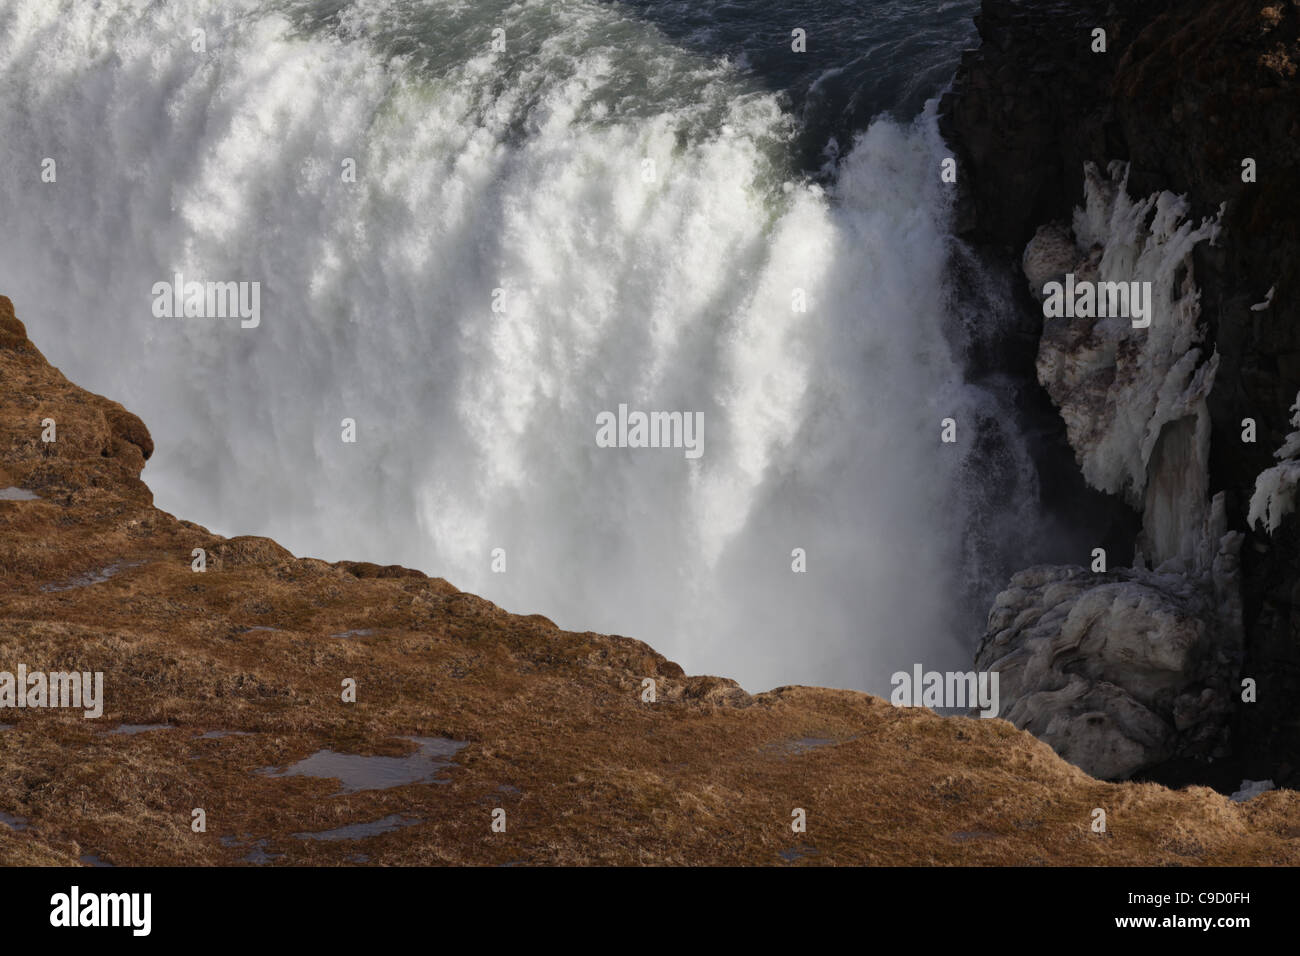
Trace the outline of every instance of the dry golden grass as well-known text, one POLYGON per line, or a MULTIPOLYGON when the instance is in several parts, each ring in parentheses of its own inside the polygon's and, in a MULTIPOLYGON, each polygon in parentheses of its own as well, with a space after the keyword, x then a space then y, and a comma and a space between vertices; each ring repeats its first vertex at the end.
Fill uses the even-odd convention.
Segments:
POLYGON ((0 863, 69 864, 90 853, 115 864, 236 865, 256 847, 284 864, 431 864, 1207 864, 1300 862, 1300 800, 1286 791, 1236 806, 1208 789, 1102 784, 1057 758, 1047 746, 1004 722, 943 718, 852 692, 790 686, 752 697, 722 678, 692 677, 635 639, 563 632, 541 616, 520 617, 418 572, 294 557, 266 538, 225 539, 154 509, 139 475, 152 444, 142 423, 116 404, 78 389, 47 364, 0 296, 0 485, 17 484, 41 494, 40 501, 0 501, 0 669, 104 671, 106 706, 99 721, 61 710, 0 710, 13 729, 0 732, 0 811, 29 819, 21 833, 0 825, 0 863), (449 781, 338 795, 335 780, 259 775, 322 750, 397 756, 414 750, 404 736, 444 736, 468 742, 445 775, 449 781), (361 841, 322 842, 292 836, 398 814, 416 815, 419 824, 361 841), (42 590, 116 564, 108 580, 60 591, 42 590), (170 729, 129 736, 107 733, 119 723, 168 723, 170 729), (58 421, 58 443, 39 442, 43 417, 58 421), (350 676, 359 684, 356 704, 341 702, 341 681, 350 676), (209 551, 207 573, 189 570, 194 547, 209 551), (1107 834, 1089 831, 1094 807, 1108 812, 1107 834), (807 809, 808 833, 790 831, 794 807, 807 809), (644 677, 658 681, 657 703, 639 700, 644 677), (507 810, 507 832, 490 832, 491 811, 507 810), (191 810, 206 810, 207 833, 191 832, 191 810), (245 731, 249 735, 199 740, 209 730, 245 731), (830 741, 810 749, 794 745, 805 737, 830 741), (370 636, 331 637, 361 628, 370 636))

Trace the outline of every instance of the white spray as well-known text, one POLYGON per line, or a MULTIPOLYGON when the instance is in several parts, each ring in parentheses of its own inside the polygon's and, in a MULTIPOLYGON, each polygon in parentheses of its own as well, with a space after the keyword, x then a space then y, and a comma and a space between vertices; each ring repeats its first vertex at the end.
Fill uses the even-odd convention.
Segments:
POLYGON ((509 5, 426 4, 435 58, 387 58, 365 39, 405 9, 387 2, 356 3, 334 33, 308 29, 249 0, 168 5, 122 0, 57 8, 43 0, 11 0, 0 13, 0 290, 12 296, 38 344, 77 383, 120 400, 148 422, 159 448, 146 473, 160 506, 226 533, 268 534, 300 554, 412 565, 522 613, 543 612, 570 629, 634 634, 694 671, 729 674, 753 690, 791 682, 885 690, 892 671, 913 661, 962 671, 977 633, 958 632, 953 607, 964 518, 956 477, 979 396, 965 387, 945 334, 947 209, 934 124, 874 123, 844 163, 831 196, 784 169, 791 123, 772 95, 745 83, 729 65, 688 55, 608 4, 582 1, 508 8, 536 29, 506 31, 507 44, 532 36, 526 55, 493 52, 491 30, 509 5), (703 414, 705 454, 596 446, 595 415, 619 405, 703 414), (154 316, 150 289, 178 273, 199 282, 260 282, 259 325, 154 316), (958 444, 938 442, 944 417, 959 422, 958 444), (57 183, 39 182, 45 157, 57 160, 57 183), (355 443, 340 441, 342 419, 355 421, 355 443))

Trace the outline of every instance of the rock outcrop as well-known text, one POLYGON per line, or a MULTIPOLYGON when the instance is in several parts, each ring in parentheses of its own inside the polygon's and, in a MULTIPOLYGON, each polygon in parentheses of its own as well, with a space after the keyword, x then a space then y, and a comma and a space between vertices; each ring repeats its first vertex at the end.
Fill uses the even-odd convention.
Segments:
POLYGON ((1003 717, 1050 744, 1065 759, 1105 779, 1125 779, 1144 768, 1174 759, 1218 759, 1229 754, 1226 718, 1230 714, 1240 651, 1230 640, 1237 635, 1200 579, 1133 568, 1099 574, 1083 568, 1037 567, 1016 574, 991 611, 988 633, 977 655, 978 669, 999 672, 1003 717))
MULTIPOLYGON (((1119 761, 1095 742, 1081 748, 1073 731, 1058 747, 1111 768, 1177 782, 1194 779, 1233 789, 1242 777, 1294 784, 1300 740, 1300 523, 1288 516, 1269 533, 1250 519, 1256 480, 1288 431, 1287 411, 1300 385, 1300 207, 1295 143, 1300 135, 1300 5, 1246 0, 1146 0, 1118 5, 1091 0, 1065 5, 1012 0, 984 0, 978 22, 982 44, 966 56, 942 111, 942 128, 959 155, 961 233, 986 256, 1038 284, 1063 271, 1166 282, 1164 301, 1146 334, 1115 323, 1069 320, 1045 326, 1037 301, 1024 299, 1025 321, 1041 328, 1035 367, 1009 367, 1009 373, 1041 381, 1060 413, 1081 470, 1091 486, 1117 495, 1143 517, 1132 574, 1150 566, 1196 585, 1218 635, 1196 660, 1184 660, 1189 694, 1204 680, 1221 689, 1228 674, 1206 675, 1221 660, 1236 681, 1254 680, 1258 696, 1216 694, 1206 711, 1221 727, 1207 736, 1201 721, 1184 731, 1164 704, 1146 710, 1166 723, 1161 733, 1121 698, 1064 678, 1106 671, 1106 660, 1039 668, 1043 684, 1025 688, 1017 718, 1045 729, 1055 705, 1061 727, 1073 727, 1085 701, 1102 702, 1119 761), (1231 633, 1240 600, 1241 634, 1231 633), (1098 50, 1096 30, 1105 30, 1105 51, 1098 50), (1134 246, 1118 257, 1108 247, 1134 246)), ((1044 615, 1012 637, 1002 611, 994 610, 980 660, 994 644, 1037 661, 1044 615)), ((1003 599, 1027 608, 1053 604, 1048 594, 1003 599)), ((1123 694, 1141 704, 1146 677, 1137 674, 1123 694)), ((1129 629, 1156 628, 1156 623, 1127 620, 1129 629)), ((1071 642, 1059 633, 1048 642, 1065 649, 1071 642)), ((1083 586, 1074 570, 1055 572, 1083 586)), ((1112 584, 1099 578, 1094 587, 1104 595, 1112 584)), ((1167 592, 1157 605, 1180 600, 1167 592)))
MULTIPOLYGON (((152 449, 146 426, 115 403, 78 388, 49 366, 0 296, 0 489, 17 491, 0 497, 0 671, 98 671, 104 675, 103 715, 93 720, 70 708, 0 709, 0 863, 78 864, 740 864, 1300 864, 1299 796, 1278 790, 1239 805, 1205 787, 1173 792, 1154 784, 1111 784, 1093 779, 1005 721, 942 717, 853 692, 790 686, 751 696, 725 678, 689 675, 641 642, 622 637, 564 632, 542 616, 518 616, 410 568, 298 558, 265 537, 226 538, 155 509, 140 473, 152 449), (402 779, 366 782, 366 769, 374 762, 411 769, 402 779), (791 832, 793 809, 807 811, 807 833, 791 832), (1107 834, 1089 829, 1097 807, 1107 810, 1107 834), (490 828, 496 810, 505 811, 505 832, 490 828), (47 418, 56 424, 55 441, 42 441, 47 418), (205 571, 195 570, 195 549, 207 555, 205 571)), ((1190 644, 1204 636, 1171 605, 1169 627, 1190 644)), ((1154 698, 1169 663, 1153 645, 1149 667, 1154 698)))

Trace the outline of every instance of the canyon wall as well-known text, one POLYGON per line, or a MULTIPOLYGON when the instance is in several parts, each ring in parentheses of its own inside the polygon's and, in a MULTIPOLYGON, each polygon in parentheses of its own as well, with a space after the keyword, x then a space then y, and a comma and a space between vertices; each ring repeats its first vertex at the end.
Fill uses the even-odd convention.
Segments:
MULTIPOLYGON (((1288 513, 1266 526, 1249 518, 1257 480, 1284 453, 1300 376, 1300 325, 1296 302, 1300 225, 1300 177, 1294 147, 1300 136, 1300 4, 1252 2, 1043 3, 985 0, 978 18, 981 46, 967 53, 942 109, 941 125, 959 160, 959 228, 963 238, 1022 285, 1018 309, 1037 347, 1005 349, 1005 371, 1039 385, 1061 417, 1059 428, 1090 488, 1108 493, 1139 519, 1130 568, 1107 570, 1036 569, 1018 577, 993 610, 979 659, 986 666, 1001 660, 1023 677, 1003 712, 1094 772, 1233 787, 1244 777, 1294 784, 1300 739, 1300 523, 1288 513), (1149 330, 1124 323, 1043 319, 1040 284, 1070 271, 1081 277, 1153 279, 1159 302, 1149 330), (1139 661, 1155 635, 1171 657, 1153 670, 1139 661), (1242 678, 1255 680, 1257 700, 1243 701, 1242 678), (1071 637, 1061 622, 1084 618, 1088 625, 1071 637), (1067 579, 1075 593, 1067 597, 1047 584, 1067 579)), ((1099 545, 1113 528, 1097 527, 1099 545)))

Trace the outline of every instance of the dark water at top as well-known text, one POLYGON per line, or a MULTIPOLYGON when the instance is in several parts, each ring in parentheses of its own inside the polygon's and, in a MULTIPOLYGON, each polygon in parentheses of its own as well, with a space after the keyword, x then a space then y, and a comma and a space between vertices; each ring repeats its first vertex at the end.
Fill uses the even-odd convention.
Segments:
POLYGON ((694 0, 606 0, 647 19, 682 47, 702 54, 723 55, 771 89, 781 92, 802 127, 805 164, 814 165, 813 157, 833 138, 842 150, 876 116, 885 112, 905 121, 920 112, 927 100, 941 93, 950 80, 963 50, 974 45, 976 35, 972 18, 978 9, 978 0, 747 0, 704 2, 694 0), (806 32, 806 52, 792 52, 792 31, 799 27, 806 32))
POLYGON ((964 50, 975 45, 974 17, 980 0, 572 0, 521 5, 509 0, 475 0, 471 3, 426 2, 358 5, 352 0, 279 0, 279 4, 306 33, 328 32, 345 39, 363 38, 424 72, 450 78, 462 69, 465 52, 481 49, 494 28, 504 29, 510 44, 500 60, 499 89, 527 88, 541 76, 565 73, 569 56, 597 51, 610 58, 610 74, 604 78, 611 115, 656 114, 692 100, 708 112, 709 96, 700 82, 700 64, 726 63, 743 84, 778 94, 796 126, 792 144, 796 163, 813 172, 848 149, 854 136, 882 112, 907 121, 945 89, 964 50), (697 61, 664 61, 639 23, 697 61), (804 52, 792 49, 795 29, 805 30, 804 52))

